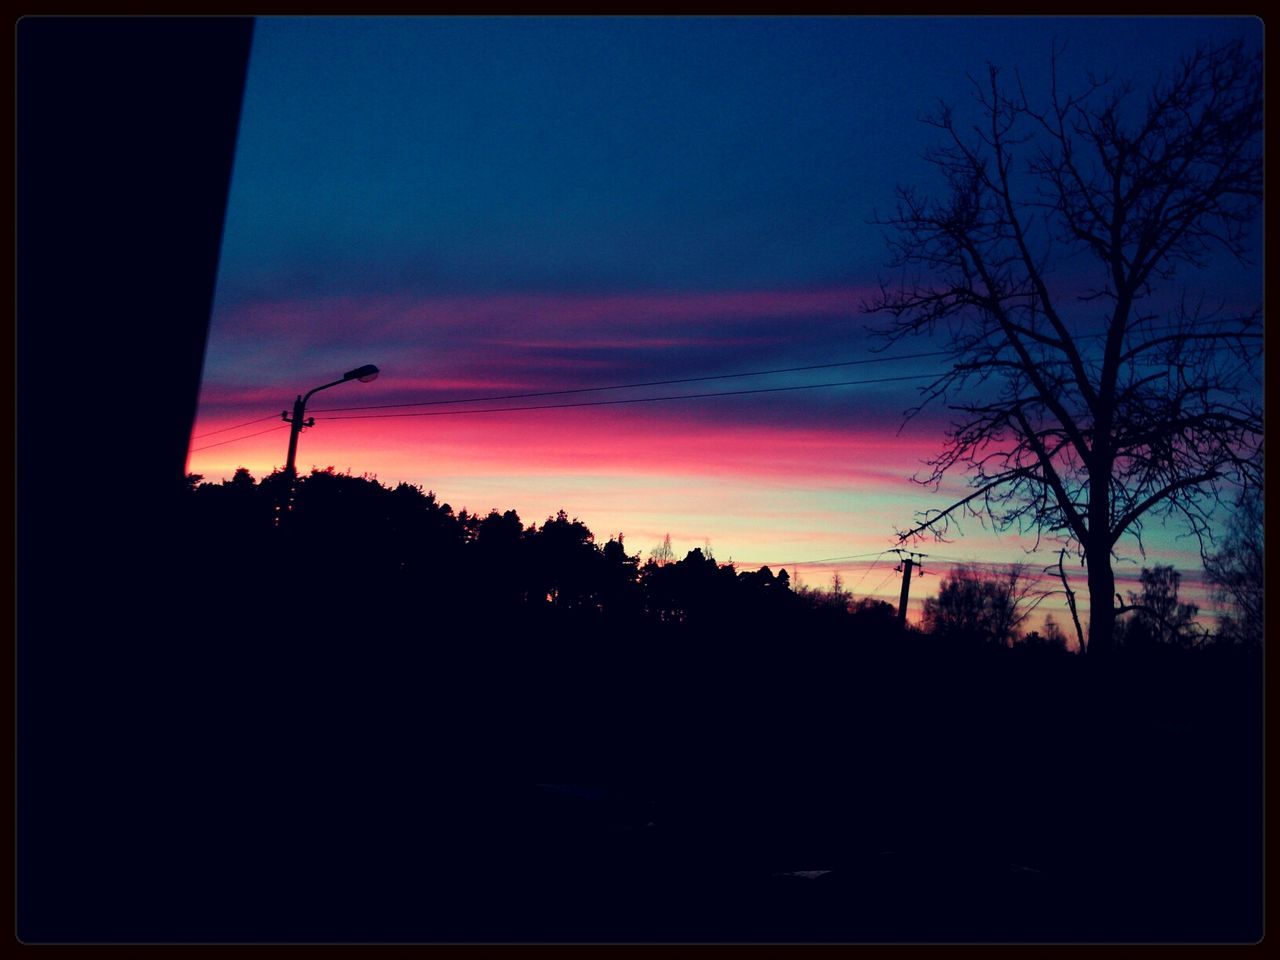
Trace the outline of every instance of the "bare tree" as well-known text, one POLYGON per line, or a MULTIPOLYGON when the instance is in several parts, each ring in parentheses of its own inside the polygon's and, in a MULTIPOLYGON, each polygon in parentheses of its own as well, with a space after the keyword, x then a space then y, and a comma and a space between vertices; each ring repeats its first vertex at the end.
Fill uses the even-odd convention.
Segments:
POLYGON ((1206 632, 1194 621, 1199 609, 1197 604, 1180 602, 1178 594, 1182 577, 1174 567, 1166 565, 1158 565, 1153 568, 1143 568, 1140 578, 1141 591, 1137 593, 1129 591, 1129 603, 1118 605, 1117 614, 1133 612, 1135 617, 1120 621, 1121 627, 1117 631, 1117 641, 1123 645, 1138 647, 1154 644, 1170 644, 1184 646, 1193 646, 1203 641, 1206 632))
POLYGON ((1058 625, 1052 614, 1046 616, 1043 625, 1043 642, 1045 646, 1064 651, 1068 650, 1068 644, 1066 636, 1058 625))
POLYGON ((1021 565, 1015 564, 990 576, 984 576, 969 566, 957 566, 943 579, 937 596, 926 599, 924 606, 924 618, 927 629, 938 636, 984 640, 1000 646, 1010 646, 1018 640, 1020 628, 1036 607, 1038 601, 1027 602, 1034 586, 1021 565))
POLYGON ((852 592, 845 589, 843 578, 839 570, 833 571, 830 591, 831 601, 833 605, 841 609, 847 609, 852 600, 852 592))
POLYGON ((671 539, 669 533, 664 536, 662 544, 655 546, 650 552, 650 559, 661 567, 674 562, 674 552, 671 543, 671 539))
POLYGON ((1098 80, 1070 96, 1053 87, 1044 108, 1034 107, 1019 82, 1003 84, 995 67, 973 88, 983 121, 968 130, 945 104, 929 122, 941 131, 944 143, 925 157, 946 183, 942 200, 900 187, 895 214, 877 221, 885 226, 897 282, 885 282, 867 308, 891 318, 879 332, 889 344, 911 335, 951 334, 952 362, 907 417, 936 401, 956 412, 944 450, 916 480, 935 486, 953 469, 968 474, 971 492, 944 508, 923 513, 902 540, 931 533, 942 539, 956 519, 966 514, 1072 546, 1087 569, 1089 601, 1088 645, 1096 653, 1110 646, 1115 624, 1113 554, 1122 535, 1141 539, 1143 520, 1175 513, 1203 543, 1223 486, 1261 480, 1261 309, 1208 309, 1188 278, 1207 273, 1221 255, 1249 264, 1250 234, 1262 193, 1262 59, 1234 43, 1197 49, 1140 101, 1130 85, 1098 80))
POLYGON ((1223 617, 1219 632, 1222 639, 1255 647, 1261 646, 1263 635, 1264 582, 1264 514, 1261 488, 1251 487, 1243 490, 1237 500, 1235 513, 1221 549, 1203 559, 1208 580, 1215 586, 1215 599, 1230 611, 1223 617))

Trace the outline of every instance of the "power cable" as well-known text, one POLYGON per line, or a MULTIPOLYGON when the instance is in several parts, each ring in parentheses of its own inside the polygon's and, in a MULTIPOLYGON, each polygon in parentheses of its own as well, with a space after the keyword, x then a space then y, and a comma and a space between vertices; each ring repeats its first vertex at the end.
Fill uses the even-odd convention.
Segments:
MULTIPOLYGON (((858 385, 926 379, 930 379, 934 375, 914 375, 910 376, 877 378, 821 384, 813 384, 708 393, 592 401, 497 408, 488 408, 481 410, 459 410, 388 414, 360 414, 341 416, 323 416, 318 419, 327 420, 376 419, 513 412, 676 400, 708 398, 858 385)), ((189 452, 194 452, 255 437, 280 427, 273 428, 240 437, 192 448, 189 452)), ((234 428, 225 428, 219 431, 212 431, 204 436, 234 428)), ((264 417, 243 426, 269 419, 264 417)))
POLYGON ((201 434, 192 436, 190 439, 194 441, 205 437, 221 433, 273 419, 276 419, 277 415, 273 414, 231 426, 205 432, 201 434))
POLYGON ((237 442, 254 437, 280 429, 289 425, 282 423, 279 425, 260 431, 240 437, 230 439, 192 448, 188 451, 192 453, 218 446, 237 442))
POLYGON ((915 380, 934 379, 934 375, 927 374, 814 384, 694 394, 573 402, 569 403, 491 408, 480 410, 459 410, 390 414, 365 414, 319 417, 325 420, 377 419, 385 418, 438 416, 543 410, 676 400, 695 399, 768 393, 915 380))
POLYGON ((795 561, 779 563, 757 564, 753 561, 734 560, 735 565, 766 566, 782 568, 847 560, 861 559, 880 556, 873 553, 864 554, 799 561, 795 561))
POLYGON ((896 570, 890 570, 887 575, 883 578, 877 586, 868 592, 866 596, 874 596, 897 572, 896 570))
POLYGON ((853 586, 850 590, 856 590, 869 574, 878 564, 887 553, 891 552, 896 548, 887 548, 877 555, 876 559, 864 572, 857 582, 853 586))
MULTIPOLYGON (((337 412, 485 402, 513 399, 523 399, 645 387, 779 374, 866 364, 944 356, 950 354, 949 349, 869 358, 858 360, 727 374, 651 381, 583 388, 440 400, 311 409, 313 413, 337 412)), ((191 436, 195 440, 273 419, 275 414, 191 436)), ((1144 332, 1154 332, 1179 329, 1179 325, 1162 325, 1149 328, 1144 332)), ((1242 322, 1239 318, 1224 318, 1200 323, 1217 323, 1242 322)), ((1082 334, 1076 339, 1094 339, 1105 337, 1105 333, 1082 334)), ((642 402, 649 398, 641 398, 635 402, 642 402)))
POLYGON ((911 354, 868 358, 858 360, 737 373, 651 381, 605 386, 455 399, 342 407, 317 408, 310 412, 316 413, 471 403, 565 395, 656 386, 788 373, 931 357, 945 355, 951 351, 941 350, 911 354))
MULTIPOLYGON (((812 389, 840 386, 859 385, 912 380, 930 379, 934 375, 913 375, 900 377, 877 378, 821 384, 796 385, 792 386, 694 394, 592 401, 497 408, 488 408, 481 410, 459 410, 388 414, 360 414, 341 416, 322 416, 317 419, 330 420, 377 419, 528 411, 676 400, 708 398, 812 389)), ((287 425, 282 423, 277 427, 240 437, 192 448, 189 452, 194 452, 255 437, 287 425)))

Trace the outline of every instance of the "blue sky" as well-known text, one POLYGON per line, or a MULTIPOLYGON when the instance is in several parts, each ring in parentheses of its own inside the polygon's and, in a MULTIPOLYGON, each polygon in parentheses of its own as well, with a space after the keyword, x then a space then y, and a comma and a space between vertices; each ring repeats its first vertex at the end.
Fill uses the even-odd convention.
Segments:
POLYGON ((1261 33, 1257 20, 1004 18, 798 19, 536 18, 260 19, 256 29, 224 255, 224 298, 276 287, 282 272, 302 288, 329 291, 403 289, 456 292, 507 290, 600 291, 739 289, 856 284, 875 274, 884 261, 879 231, 866 220, 891 205, 894 184, 926 178, 919 157, 935 134, 916 120, 945 96, 963 102, 968 74, 981 75, 988 60, 1020 72, 1030 89, 1047 90, 1047 60, 1055 42, 1063 46, 1063 74, 1075 80, 1091 70, 1149 74, 1198 40, 1261 33))

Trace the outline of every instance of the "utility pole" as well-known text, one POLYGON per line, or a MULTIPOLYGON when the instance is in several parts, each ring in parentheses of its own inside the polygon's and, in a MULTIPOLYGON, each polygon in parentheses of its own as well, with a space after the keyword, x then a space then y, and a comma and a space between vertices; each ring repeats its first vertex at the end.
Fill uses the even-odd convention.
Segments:
MULTIPOLYGON (((906 621, 906 613, 909 595, 909 591, 913 567, 918 562, 915 558, 922 560, 925 555, 916 553, 910 553, 901 562, 895 570, 903 572, 903 578, 898 611, 898 621, 901 628, 905 629, 906 621)), ((924 574, 923 568, 919 573, 924 574)))
POLYGON ((353 380, 367 383, 377 378, 380 369, 374 365, 368 364, 345 373, 341 378, 312 389, 304 395, 298 395, 294 403, 292 419, 287 410, 282 411, 282 419, 291 425, 291 429, 285 469, 287 488, 285 505, 277 504, 275 522, 276 527, 281 526, 282 508, 285 514, 292 510, 295 492, 296 470, 296 455, 299 435, 303 428, 314 426, 314 418, 305 418, 306 403, 314 393, 353 380))
POLYGON ((290 424, 291 428, 285 469, 286 491, 284 504, 277 502, 274 522, 278 528, 281 524, 283 517, 293 510, 296 491, 296 455, 299 435, 303 427, 314 427, 314 417, 305 418, 305 400, 300 393, 296 398, 293 408, 292 420, 287 410, 281 412, 282 420, 290 424))
POLYGON ((285 471, 289 478, 291 483, 296 472, 296 455, 299 435, 303 427, 314 427, 314 418, 305 418, 305 402, 303 397, 300 393, 295 400, 292 419, 288 416, 288 411, 282 411, 282 419, 291 425, 291 432, 289 441, 285 471))

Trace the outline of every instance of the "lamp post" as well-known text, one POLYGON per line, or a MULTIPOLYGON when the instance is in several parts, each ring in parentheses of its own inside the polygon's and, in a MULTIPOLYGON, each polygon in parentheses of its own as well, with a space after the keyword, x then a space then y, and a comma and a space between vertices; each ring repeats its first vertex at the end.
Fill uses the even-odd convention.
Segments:
MULTIPOLYGON (((304 418, 306 405, 311 396, 317 392, 353 380, 367 383, 377 378, 380 369, 370 363, 347 372, 339 379, 319 386, 296 398, 291 419, 287 410, 282 411, 282 418, 285 422, 290 423, 291 427, 285 471, 289 488, 288 501, 288 509, 292 508, 296 475, 296 455, 298 438, 303 427, 314 426, 314 418, 304 418)), ((276 525, 281 521, 277 514, 276 525)))

